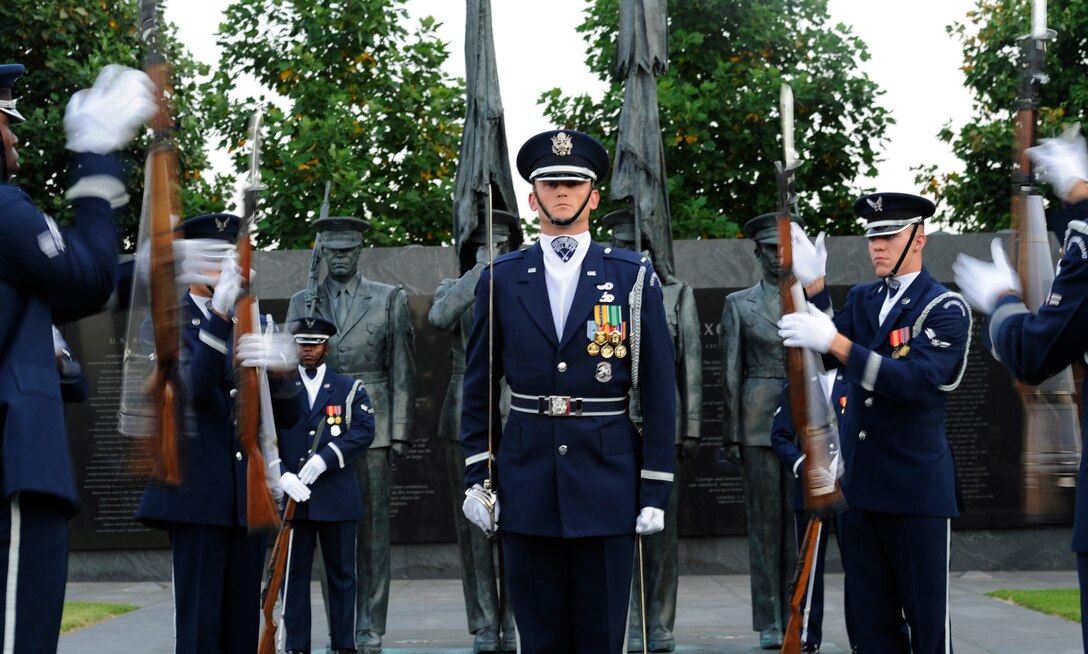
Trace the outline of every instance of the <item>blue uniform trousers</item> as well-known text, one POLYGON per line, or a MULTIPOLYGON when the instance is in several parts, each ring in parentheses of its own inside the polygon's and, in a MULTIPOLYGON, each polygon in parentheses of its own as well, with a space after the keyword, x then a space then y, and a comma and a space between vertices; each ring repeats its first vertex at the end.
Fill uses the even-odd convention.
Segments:
POLYGON ((355 649, 356 553, 356 521, 321 521, 297 520, 292 523, 289 568, 286 589, 286 609, 283 617, 286 630, 286 650, 310 651, 311 617, 310 584, 315 546, 315 540, 319 540, 327 583, 331 644, 333 649, 355 649))
POLYGON ((6 652, 37 654, 57 651, 67 573, 68 536, 66 515, 69 506, 57 498, 33 493, 17 493, 0 507, 0 578, 3 582, 0 598, 3 608, 0 618, 0 647, 6 652), (14 644, 8 643, 7 638, 13 634, 14 644), (14 597, 14 604, 8 601, 14 597))
POLYGON ((574 654, 620 654, 624 647, 636 538, 634 533, 608 537, 564 538, 543 537, 504 532, 503 539, 509 588, 516 618, 521 654, 554 654, 559 651, 574 654))
POLYGON ((1081 590, 1080 597, 1080 601, 1082 633, 1082 645, 1085 652, 1088 652, 1088 620, 1084 620, 1088 615, 1088 592, 1084 592, 1088 589, 1088 553, 1077 552, 1077 563, 1079 587, 1081 590))
POLYGON ((948 606, 948 570, 950 535, 949 518, 881 513, 849 508, 842 515, 843 540, 849 545, 845 557, 847 615, 858 616, 853 625, 852 642, 862 654, 950 654, 952 650, 948 606), (905 616, 910 635, 901 626, 905 616))
POLYGON ((194 654, 256 652, 259 635, 260 605, 260 590, 266 543, 265 536, 249 536, 245 527, 226 527, 185 523, 172 523, 169 530, 172 550, 176 645, 174 654, 194 654))

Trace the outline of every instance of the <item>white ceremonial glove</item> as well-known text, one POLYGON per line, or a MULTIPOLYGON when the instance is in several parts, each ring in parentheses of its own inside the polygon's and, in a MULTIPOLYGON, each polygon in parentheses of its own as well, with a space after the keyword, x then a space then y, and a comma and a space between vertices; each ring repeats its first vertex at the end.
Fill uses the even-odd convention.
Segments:
POLYGON ((1064 131, 1060 138, 1041 139, 1039 145, 1026 149, 1034 165, 1037 178, 1051 184, 1058 195, 1064 200, 1077 182, 1083 180, 1088 181, 1088 149, 1084 138, 1079 132, 1080 125, 1077 123, 1064 131))
POLYGON ((236 257, 232 255, 225 256, 221 263, 220 275, 215 287, 212 299, 212 310, 222 315, 229 316, 233 314, 235 305, 243 290, 242 285, 241 268, 237 265, 236 257))
POLYGON ((782 316, 778 323, 778 334, 783 340, 783 344, 788 347, 798 347, 807 349, 823 354, 828 353, 834 338, 839 333, 831 318, 821 311, 808 302, 808 312, 795 312, 782 316))
POLYGON ((298 473, 298 477, 301 482, 307 485, 312 484, 321 474, 327 470, 327 465, 322 457, 315 455, 309 459, 298 473))
POLYGON ((280 485, 284 492, 293 500, 300 503, 308 501, 311 495, 311 491, 309 487, 298 478, 294 473, 286 472, 280 477, 280 485))
POLYGON ((236 257, 236 245, 220 239, 174 239, 173 244, 175 275, 178 284, 182 286, 197 285, 216 286, 225 257, 236 257))
POLYGON ((800 225, 791 221, 792 272, 804 288, 825 276, 827 253, 825 243, 825 232, 820 232, 813 243, 809 241, 800 225))
POLYGON ((650 535, 664 530, 664 510, 653 507, 643 507, 636 519, 635 530, 638 535, 650 535))
POLYGON ((131 141, 140 127, 155 114, 157 109, 154 84, 144 72, 118 65, 107 65, 101 72, 91 88, 79 91, 72 96, 66 108, 63 122, 67 136, 66 148, 72 151, 105 154, 121 149, 131 141))
POLYGON ((294 369, 298 364, 297 348, 291 336, 280 331, 267 334, 242 334, 239 338, 235 356, 242 367, 259 367, 275 372, 282 372, 294 369))
POLYGON ((1020 293, 1020 281, 1016 273, 1012 270, 999 238, 994 238, 991 244, 991 252, 993 263, 988 263, 964 254, 959 254, 953 264, 954 279, 964 297, 972 307, 988 315, 992 314, 999 299, 1007 293, 1020 293))
POLYGON ((494 493, 486 490, 480 484, 476 484, 465 492, 466 497, 462 506, 462 510, 465 516, 470 522, 489 534, 498 529, 500 510, 498 498, 494 493), (492 514, 489 510, 489 502, 493 509, 493 524, 492 521, 492 514))
POLYGON ((69 346, 58 328, 54 325, 52 325, 52 335, 54 351, 55 356, 59 357, 65 352, 69 350, 69 346))

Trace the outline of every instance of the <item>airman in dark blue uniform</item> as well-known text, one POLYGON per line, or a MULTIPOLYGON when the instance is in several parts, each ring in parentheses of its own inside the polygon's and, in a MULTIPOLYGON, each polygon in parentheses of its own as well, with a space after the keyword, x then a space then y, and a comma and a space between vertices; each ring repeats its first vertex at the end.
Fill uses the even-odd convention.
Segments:
POLYGON ((959 516, 954 465, 944 426, 947 394, 957 387, 964 371, 972 317, 964 299, 938 283, 921 264, 925 238, 922 222, 934 212, 934 205, 922 197, 896 193, 878 193, 861 197, 854 205, 855 213, 866 220, 870 258, 879 281, 852 287, 844 307, 831 319, 829 294, 823 287, 822 263, 816 274, 802 274, 814 248, 801 233, 794 241, 795 272, 819 310, 789 314, 780 321, 780 332, 787 346, 805 347, 825 355, 825 366, 836 366, 846 385, 847 403, 840 430, 846 470, 841 484, 849 507, 842 517, 848 613, 858 616, 853 633, 860 652, 927 654, 952 651, 947 597, 951 518, 959 516), (904 616, 910 629, 909 640, 899 627, 904 616))
POLYGON ((317 317, 305 317, 291 321, 289 329, 298 345, 299 367, 283 382, 296 393, 276 403, 289 402, 298 405, 282 413, 300 416, 292 425, 277 429, 279 461, 270 461, 268 466, 279 469, 283 491, 298 503, 294 515, 283 622, 286 628, 286 650, 290 653, 309 653, 311 628, 310 583, 315 543, 319 538, 327 578, 331 644, 335 654, 355 652, 356 542, 356 522, 365 515, 358 482, 350 464, 366 452, 374 437, 374 412, 362 382, 336 373, 326 366, 327 340, 337 332, 334 324, 317 317))
POLYGON ((623 652, 636 536, 661 531, 672 482, 675 435, 675 363, 672 341, 663 310, 661 283, 647 259, 632 252, 593 244, 588 233, 589 213, 600 201, 593 183, 603 181, 609 168, 607 152, 593 137, 571 130, 556 130, 534 136, 521 148, 516 162, 523 177, 533 185, 528 204, 540 215, 541 240, 530 248, 498 258, 483 273, 477 288, 475 319, 468 343, 461 425, 466 465, 466 516, 483 529, 501 528, 521 653, 623 652), (499 380, 505 377, 512 394, 511 412, 503 429, 498 408, 499 380), (640 435, 627 414, 630 393, 640 394, 644 425, 640 435), (498 500, 494 502, 484 480, 492 481, 498 500))
MULTIPOLYGON (((798 549, 803 545, 803 540, 810 514, 804 510, 804 498, 803 455, 789 408, 787 382, 783 387, 778 406, 775 411, 770 434, 772 448, 785 469, 795 480, 792 502, 794 507, 796 540, 798 549)), ((818 654, 822 643, 822 623, 824 612, 824 575, 826 552, 832 526, 832 519, 824 519, 821 524, 811 574, 808 580, 806 594, 802 605, 801 654, 818 654)), ((846 399, 843 381, 833 381, 830 390, 830 399, 835 412, 840 416, 845 409, 846 399)), ((846 615, 846 624, 848 636, 851 630, 850 616, 846 615)), ((836 537, 839 541, 840 533, 836 528, 836 537)), ((824 374, 834 377, 834 372, 824 374)), ((843 550, 840 543, 840 556, 843 550)))
MULTIPOLYGON (((180 316, 184 328, 179 376, 186 408, 179 446, 182 483, 178 488, 152 481, 137 508, 136 519, 150 526, 167 530, 171 541, 175 612, 175 654, 256 651, 259 625, 258 603, 266 542, 265 535, 248 533, 246 517, 246 477, 247 459, 231 420, 235 397, 231 315, 240 290, 237 264, 221 250, 208 253, 223 258, 223 268, 215 287, 193 285, 182 301, 180 316)), ((177 228, 183 238, 235 243, 239 230, 239 217, 228 214, 209 214, 184 220, 177 228)))
MULTIPOLYGON (((1063 253, 1047 298, 1033 314, 1020 298, 1020 285, 998 240, 993 243, 993 265, 960 254, 954 267, 956 282, 974 307, 987 316, 982 332, 985 345, 1018 381, 1032 385, 1041 383, 1088 353, 1088 232, 1088 156, 1083 137, 1074 130, 1059 139, 1045 139, 1041 145, 1027 150, 1036 165, 1040 180, 1050 183, 1066 205, 1048 218, 1049 227, 1063 244, 1063 253)), ((1088 460, 1081 455, 1076 493, 1072 550, 1076 553, 1080 592, 1083 648, 1088 652, 1088 460)), ((1088 397, 1081 393, 1081 434, 1088 433, 1088 397)))
POLYGON ((0 305, 6 309, 0 320, 0 438, 0 487, 4 493, 0 508, 0 650, 33 653, 56 651, 67 573, 67 520, 77 511, 79 501, 69 457, 63 415, 60 380, 51 327, 94 313, 106 302, 116 283, 118 240, 113 210, 127 201, 121 164, 111 153, 127 144, 154 110, 153 87, 144 73, 116 66, 106 67, 91 91, 81 91, 69 102, 65 123, 73 183, 66 195, 74 204, 76 224, 63 232, 50 218, 42 214, 24 191, 10 183, 18 168, 17 139, 11 127, 23 121, 12 95, 13 84, 26 71, 21 64, 0 64, 0 305))

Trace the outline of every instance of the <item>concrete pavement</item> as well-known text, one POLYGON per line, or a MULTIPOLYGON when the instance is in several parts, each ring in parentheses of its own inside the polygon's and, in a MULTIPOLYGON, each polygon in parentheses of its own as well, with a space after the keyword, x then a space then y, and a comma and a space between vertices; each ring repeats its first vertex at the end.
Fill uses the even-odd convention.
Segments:
MULTIPOLYGON (((1029 589, 1076 586, 1076 571, 980 572, 953 572, 950 592, 953 643, 956 654, 1081 654, 1080 625, 985 597, 987 591, 1004 588, 1029 589)), ((172 654, 173 633, 171 588, 166 582, 73 582, 69 584, 66 600, 127 602, 141 607, 136 612, 60 637, 60 654, 172 654)), ((677 651, 686 654, 726 654, 758 652, 758 635, 751 630, 749 579, 746 575, 691 575, 681 577, 676 630, 677 651)), ((392 581, 388 624, 389 630, 384 639, 385 654, 470 654, 473 639, 467 632, 460 581, 445 579, 396 579, 392 581)), ((842 574, 827 574, 824 653, 838 654, 848 650, 842 611, 842 574)), ((315 653, 325 644, 325 626, 319 587, 316 581, 312 587, 315 653)))

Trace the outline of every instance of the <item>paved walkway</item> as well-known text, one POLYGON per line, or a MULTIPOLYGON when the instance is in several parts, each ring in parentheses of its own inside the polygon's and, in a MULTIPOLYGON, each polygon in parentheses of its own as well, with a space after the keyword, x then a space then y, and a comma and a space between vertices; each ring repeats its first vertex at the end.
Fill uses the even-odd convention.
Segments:
MULTIPOLYGON (((954 649, 957 654, 1081 654, 1080 627, 1074 623, 990 599, 984 593, 999 588, 1032 589, 1076 586, 1076 572, 970 572, 953 574, 950 592, 954 649)), ((66 600, 113 601, 137 604, 140 610, 60 638, 60 654, 171 654, 173 632, 170 584, 142 583, 70 583, 66 600)), ((724 654, 759 652, 757 635, 750 628, 749 578, 742 575, 710 575, 681 577, 676 630, 677 651, 686 654, 724 654)), ((470 654, 472 639, 467 633, 459 580, 414 580, 393 580, 384 654, 470 654)), ((828 575, 824 653, 837 654, 848 650, 842 615, 842 575, 828 575)), ((315 582, 313 591, 315 652, 324 644, 325 625, 319 589, 315 582)))

